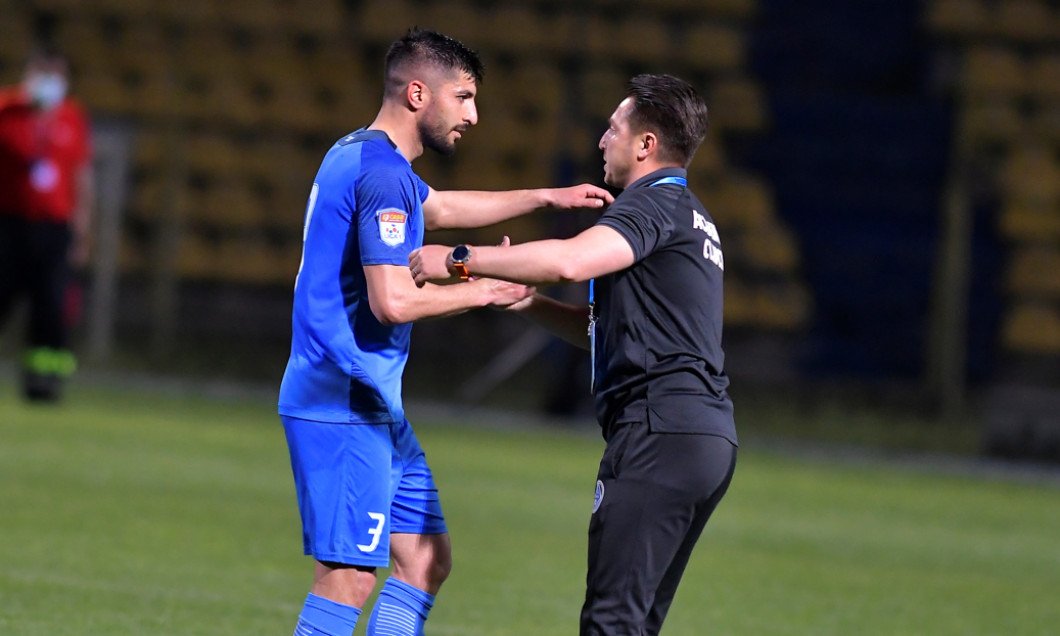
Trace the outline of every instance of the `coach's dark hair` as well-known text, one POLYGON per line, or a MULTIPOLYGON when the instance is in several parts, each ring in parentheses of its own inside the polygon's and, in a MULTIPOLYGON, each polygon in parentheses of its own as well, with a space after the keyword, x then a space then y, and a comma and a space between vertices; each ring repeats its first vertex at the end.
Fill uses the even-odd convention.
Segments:
POLYGON ((430 64, 444 70, 455 69, 465 72, 473 78, 480 85, 484 78, 484 66, 477 53, 457 40, 443 34, 429 30, 422 30, 414 27, 408 31, 406 35, 391 45, 385 59, 385 86, 388 94, 394 90, 399 90, 404 79, 398 76, 399 69, 411 64, 430 64))
POLYGON ((706 134, 708 125, 708 111, 704 100, 688 82, 669 75, 642 74, 634 77, 628 82, 626 94, 632 101, 632 109, 629 116, 631 129, 637 132, 652 131, 659 137, 661 157, 688 166, 706 134))

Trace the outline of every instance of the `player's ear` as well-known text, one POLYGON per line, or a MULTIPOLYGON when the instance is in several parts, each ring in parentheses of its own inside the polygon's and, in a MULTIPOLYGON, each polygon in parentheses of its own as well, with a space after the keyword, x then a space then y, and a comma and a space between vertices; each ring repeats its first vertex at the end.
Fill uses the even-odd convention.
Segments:
POLYGON ((426 106, 429 101, 430 95, 429 89, 425 83, 419 80, 411 80, 406 87, 406 96, 410 107, 414 110, 419 110, 426 106))

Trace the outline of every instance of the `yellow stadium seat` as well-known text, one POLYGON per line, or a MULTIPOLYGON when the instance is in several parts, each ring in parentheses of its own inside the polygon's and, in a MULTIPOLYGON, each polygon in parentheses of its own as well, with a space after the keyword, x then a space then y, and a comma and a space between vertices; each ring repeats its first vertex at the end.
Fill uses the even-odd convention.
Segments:
POLYGON ((714 219, 723 227, 740 228, 752 231, 773 225, 775 217, 775 207, 771 189, 762 179, 749 175, 731 173, 724 176, 712 187, 702 192, 700 198, 714 219))
POLYGON ((488 12, 462 0, 441 0, 424 5, 418 16, 418 25, 422 28, 426 28, 438 31, 462 41, 474 48, 478 47, 477 40, 488 32, 487 17, 488 12))
POLYGON ((1019 110, 1016 100, 1008 96, 988 96, 981 99, 977 98, 967 99, 961 107, 959 133, 975 144, 982 142, 1007 144, 1016 142, 1024 136, 1027 126, 1019 110))
POLYGON ((1002 209, 1000 219, 1000 228, 1003 235, 1012 240, 1029 242, 1034 241, 1060 241, 1060 205, 1054 203, 1016 200, 1007 202, 1002 209))
POLYGON ((1004 95, 1013 95, 1022 92, 1026 85, 1025 70, 1018 54, 1013 49, 991 46, 979 46, 966 51, 964 57, 964 68, 962 74, 961 84, 964 91, 971 95, 997 94, 1004 95))
POLYGON ((717 134, 712 130, 708 130, 707 136, 697 151, 689 167, 690 176, 695 180, 713 177, 721 174, 727 166, 727 162, 724 149, 717 134))
POLYGON ((998 33, 1015 41, 1033 43, 1050 41, 1055 42, 1060 38, 1058 31, 1060 24, 1045 0, 1004 0, 996 5, 995 26, 998 33))
POLYGON ((33 39, 30 19, 27 15, 9 11, 0 22, 0 61, 11 68, 15 72, 8 76, 0 78, 0 85, 9 82, 14 82, 19 77, 27 54, 33 43, 33 39))
POLYGON ((1038 201, 1048 204, 1060 203, 1060 166, 1051 147, 1040 143, 1022 145, 1006 158, 1001 168, 1001 182, 1008 200, 1019 201, 1038 201))
POLYGON ((300 0, 296 2, 285 2, 281 8, 281 17, 285 26, 299 32, 326 38, 341 37, 348 25, 346 13, 341 0, 300 0))
POLYGON ((1050 144, 1055 148, 1060 148, 1060 98, 1038 106, 1034 115, 1029 118, 1027 124, 1030 134, 1050 144))
POLYGON ((764 270, 779 272, 793 272, 800 266, 800 258, 798 246, 792 233, 778 223, 769 226, 745 233, 741 241, 741 246, 747 257, 755 266, 764 270))
POLYGON ((970 39, 984 35, 992 30, 992 18, 989 9, 982 0, 933 0, 927 9, 926 18, 929 28, 939 34, 970 39))
POLYGON ((548 25, 543 16, 535 7, 522 3, 497 3, 487 14, 483 24, 485 30, 477 35, 482 38, 482 45, 468 42, 474 48, 487 47, 491 50, 503 50, 539 54, 540 43, 548 40, 548 25))
POLYGON ((610 66, 593 66, 584 72, 577 84, 585 113, 599 121, 600 125, 599 134, 607 127, 606 122, 617 106, 625 96, 625 88, 630 76, 618 69, 610 66))
POLYGON ((408 0, 366 0, 360 3, 360 11, 355 22, 359 26, 361 37, 367 41, 382 44, 388 44, 404 34, 412 26, 418 24, 419 18, 412 3, 408 0))
POLYGON ((1052 355, 1060 354, 1060 310, 1054 305, 1031 303, 1020 303, 1011 308, 1004 319, 1002 331, 1004 344, 1006 348, 1015 352, 1031 354, 1052 355))
POLYGON ((746 46, 744 33, 738 28, 722 23, 705 22, 692 26, 687 30, 683 56, 684 60, 691 68, 707 70, 713 72, 734 71, 745 66, 746 46))
POLYGON ((1009 263, 1007 279, 1009 289, 1025 298, 1060 299, 1060 241, 1052 244, 1025 245, 1013 250, 1009 263))
POLYGON ((747 77, 736 77, 718 81, 711 90, 708 105, 712 109, 714 123, 724 130, 743 131, 758 131, 769 125, 770 118, 763 89, 757 81, 747 77))
POLYGON ((1060 101, 1060 51, 1042 54, 1031 61, 1027 79, 1027 91, 1046 103, 1060 101))
POLYGON ((215 175, 229 175, 238 174, 242 167, 242 155, 239 151, 234 140, 231 136, 215 132, 201 132, 188 135, 185 141, 187 148, 187 162, 189 170, 203 172, 215 175))
POLYGON ((188 219, 202 226, 223 229, 250 229, 263 227, 266 216, 263 205, 243 181, 233 179, 212 184, 204 190, 192 192, 189 200, 188 219))

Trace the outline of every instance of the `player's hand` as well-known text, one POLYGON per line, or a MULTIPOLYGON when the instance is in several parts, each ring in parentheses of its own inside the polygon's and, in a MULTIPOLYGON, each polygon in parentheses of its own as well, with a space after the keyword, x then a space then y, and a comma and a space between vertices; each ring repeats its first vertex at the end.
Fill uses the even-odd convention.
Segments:
POLYGON ((409 265, 412 276, 417 286, 422 287, 427 281, 443 281, 456 277, 455 272, 450 270, 449 258, 453 248, 449 246, 439 245, 424 245, 409 254, 409 265))
POLYGON ((489 306, 498 309, 510 309, 532 297, 536 291, 534 287, 506 281, 482 278, 476 280, 476 284, 488 286, 491 299, 489 306))
POLYGON ((589 184, 582 184, 574 186, 549 190, 550 207, 561 209, 569 209, 592 208, 601 209, 613 203, 614 199, 613 195, 605 189, 589 184))

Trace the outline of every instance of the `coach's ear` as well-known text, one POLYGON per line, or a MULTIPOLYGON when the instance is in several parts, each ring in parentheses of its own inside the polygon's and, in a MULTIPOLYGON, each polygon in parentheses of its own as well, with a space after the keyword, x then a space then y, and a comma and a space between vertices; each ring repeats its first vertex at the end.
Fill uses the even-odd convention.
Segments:
POLYGON ((652 132, 645 132, 640 135, 639 145, 637 147, 637 159, 642 160, 646 159, 654 154, 658 151, 658 137, 652 132))
POLYGON ((430 90, 425 83, 419 80, 411 80, 408 84, 406 88, 409 107, 413 110, 420 110, 427 106, 430 100, 430 90))

